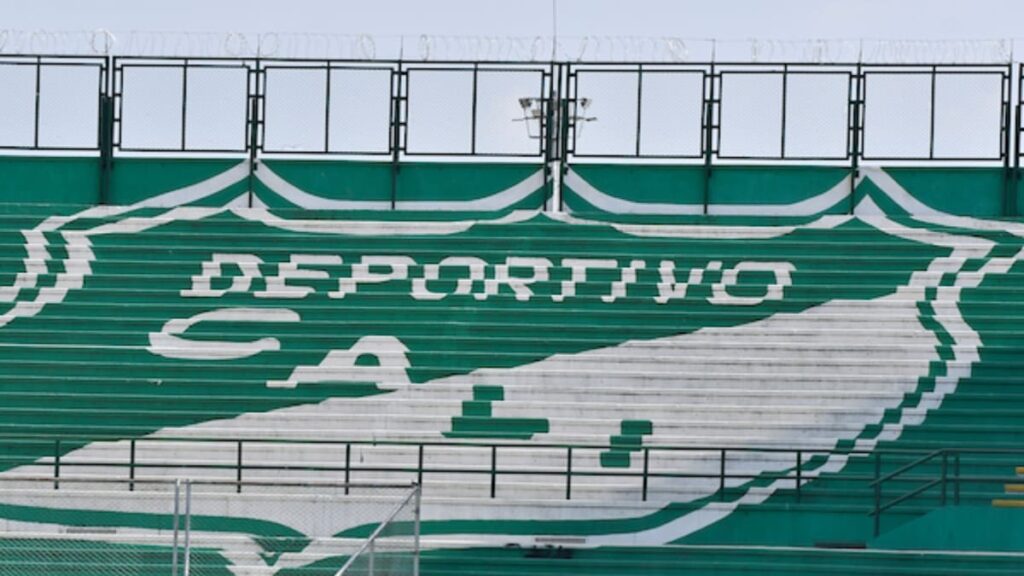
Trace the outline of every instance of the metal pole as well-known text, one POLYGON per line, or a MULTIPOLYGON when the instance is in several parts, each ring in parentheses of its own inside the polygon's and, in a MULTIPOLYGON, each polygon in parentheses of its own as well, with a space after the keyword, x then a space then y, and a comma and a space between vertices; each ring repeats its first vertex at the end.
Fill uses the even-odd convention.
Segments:
POLYGON ((192 480, 186 480, 185 489, 185 513, 184 546, 185 550, 184 567, 184 576, 190 576, 191 534, 191 496, 192 480))
POLYGON ((371 539, 369 543, 368 553, 368 576, 374 576, 375 568, 374 570, 375 558, 375 540, 371 539))
POLYGON ((881 454, 876 452, 875 456, 874 485, 874 536, 877 537, 880 533, 881 498, 881 484, 879 480, 881 476, 881 454))
POLYGON ((719 499, 723 502, 725 498, 726 478, 726 465, 727 451, 723 448, 720 452, 720 471, 719 478, 720 482, 719 491, 719 499))
POLYGON ((58 490, 60 486, 59 482, 61 461, 61 443, 59 439, 56 439, 54 447, 54 489, 58 490))
POLYGON ((566 483, 566 500, 570 500, 571 498, 572 465, 572 455, 573 449, 570 445, 567 449, 567 460, 566 483))
POLYGON ((496 497, 496 475, 497 477, 496 458, 497 446, 492 444, 491 451, 491 470, 490 495, 492 499, 496 497))
POLYGON ((238 439, 237 446, 236 477, 237 486, 236 487, 236 493, 241 493, 242 489, 243 459, 243 441, 238 439))
POLYGON ((344 491, 345 495, 348 495, 350 490, 350 479, 351 447, 351 443, 347 443, 345 453, 345 471, 344 469, 345 477, 345 486, 344 491))
POLYGON ((255 62, 255 69, 252 76, 253 81, 252 88, 251 106, 249 122, 250 129, 249 138, 249 170, 247 182, 248 188, 249 207, 253 207, 254 188, 256 179, 255 173, 258 168, 258 150, 260 142, 260 113, 262 96, 261 91, 261 64, 258 57, 255 62))
POLYGON ((947 498, 948 456, 947 452, 943 451, 942 456, 942 471, 941 494, 941 503, 944 507, 947 502, 947 498))
POLYGON ((960 454, 956 452, 954 459, 954 505, 960 505, 960 454))
POLYGON ((181 480, 176 478, 174 486, 173 526, 172 567, 172 576, 178 576, 178 559, 179 526, 180 488, 181 480))
POLYGON ((130 482, 129 483, 129 491, 134 491, 134 485, 136 457, 136 440, 132 439, 130 442, 130 452, 129 475, 130 482))
POLYGON ((106 86, 102 86, 100 90, 100 107, 98 144, 100 153, 100 165, 99 204, 108 204, 110 199, 111 172, 113 168, 114 113, 113 80, 114 70, 112 58, 108 58, 105 64, 106 68, 106 86))
POLYGON ((415 489, 414 524, 414 549, 413 572, 413 576, 419 576, 420 550, 420 533, 421 509, 422 485, 417 485, 415 489))
POLYGON ((649 471, 649 448, 644 448, 643 469, 642 499, 642 500, 646 502, 648 495, 648 485, 649 479, 648 475, 649 471))
POLYGON ((801 499, 802 481, 802 451, 797 449, 796 476, 796 497, 798 503, 801 499))
POLYGON ((715 83, 716 79, 715 70, 715 66, 713 63, 710 68, 709 83, 706 93, 705 108, 705 113, 706 119, 704 128, 705 132, 704 149, 704 170, 705 174, 702 203, 703 209, 703 214, 707 215, 709 210, 711 187, 712 167, 713 145, 714 141, 713 137, 715 122, 714 123, 715 100, 715 83))
POLYGON ((853 90, 852 111, 852 132, 851 136, 852 146, 850 151, 851 161, 851 181, 849 207, 849 213, 853 214, 855 210, 857 181, 859 177, 859 165, 862 145, 861 141, 863 120, 861 113, 863 102, 862 98, 865 88, 865 80, 860 62, 858 63, 855 74, 851 81, 853 90))
POLYGON ((418 447, 417 477, 417 484, 422 486, 423 482, 424 458, 424 445, 421 443, 418 447))
POLYGON ((392 117, 393 117, 392 132, 391 185, 391 209, 395 209, 397 199, 399 182, 401 141, 402 133, 402 119, 401 115, 402 109, 403 71, 403 67, 400 61, 395 76, 392 117))

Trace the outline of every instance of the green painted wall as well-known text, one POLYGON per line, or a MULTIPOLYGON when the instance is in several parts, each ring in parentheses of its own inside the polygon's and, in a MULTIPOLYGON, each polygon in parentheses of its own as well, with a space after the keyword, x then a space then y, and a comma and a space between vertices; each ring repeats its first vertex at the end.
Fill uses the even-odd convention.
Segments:
MULTIPOLYGON (((355 162, 312 160, 264 160, 265 165, 282 178, 305 192, 321 198, 332 200, 356 200, 389 202, 391 198, 391 164, 386 162, 355 162)), ((262 182, 256 181, 256 190, 260 200, 272 208, 296 208, 294 204, 274 193, 262 182)))
MULTIPOLYGON (((588 165, 571 165, 572 170, 593 186, 606 194, 634 202, 642 203, 699 204, 703 202, 706 174, 703 166, 621 165, 588 165)), ((570 189, 563 191, 566 207, 575 212, 589 212, 597 209, 575 194, 570 189)))
MULTIPOLYGON (((391 162, 354 162, 327 160, 267 160, 264 165, 285 181, 305 193, 302 199, 288 196, 287 192, 275 189, 263 180, 255 182, 258 199, 271 208, 331 208, 331 201, 358 201, 383 203, 382 209, 388 209, 392 200, 400 204, 407 202, 453 202, 482 201, 526 182, 531 188, 528 195, 511 203, 495 201, 494 210, 521 208, 538 209, 544 204, 545 188, 533 178, 542 167, 535 165, 487 163, 421 162, 402 163, 395 174, 391 162)), ((477 210, 493 208, 473 207, 477 210)))
POLYGON ((100 199, 100 180, 99 159, 95 157, 41 157, 7 156, 0 158, 0 202, 58 204, 98 204, 100 199))
MULTIPOLYGON (((851 173, 848 169, 843 168, 808 166, 723 166, 714 168, 710 182, 709 201, 713 204, 788 204, 802 201, 817 195, 832 188, 851 173)), ((850 206, 840 206, 845 213, 850 206)))
POLYGON ((1006 171, 1002 168, 909 168, 895 167, 886 169, 886 172, 913 194, 918 200, 935 209, 960 215, 983 217, 998 217, 1012 215, 1006 211, 1006 171))
MULTIPOLYGON (((190 186, 216 176, 244 161, 244 159, 200 159, 118 158, 114 161, 110 177, 109 203, 115 205, 128 205, 152 198, 168 192, 190 186)), ((246 191, 245 181, 223 188, 222 193, 199 202, 198 205, 222 205, 246 191)))

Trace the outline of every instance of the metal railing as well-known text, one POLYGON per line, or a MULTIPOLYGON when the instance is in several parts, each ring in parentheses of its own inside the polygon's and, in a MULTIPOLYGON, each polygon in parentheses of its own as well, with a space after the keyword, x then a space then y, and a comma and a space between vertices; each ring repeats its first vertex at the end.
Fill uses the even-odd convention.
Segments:
POLYGON ((0 124, 0 149, 99 151, 105 139, 97 131, 108 131, 115 152, 250 153, 350 156, 564 158, 675 160, 735 160, 851 162, 855 160, 1001 162, 1009 158, 1020 131, 1019 112, 1022 74, 1009 65, 980 64, 920 65, 760 63, 695 63, 443 62, 43 56, 0 56, 0 76, 5 82, 5 107, 24 105, 30 116, 0 124), (71 102, 86 99, 92 114, 88 139, 80 137, 83 118, 60 112, 59 97, 71 102), (103 119, 102 104, 108 98, 113 104, 113 116, 103 119), (80 68, 89 70, 90 89, 84 93, 80 68), (1011 106, 1014 72, 1019 100, 1011 106), (71 144, 54 143, 59 133, 71 144))
POLYGON ((709 181, 714 166, 739 163, 814 164, 848 168, 855 176, 862 163, 983 165, 1004 168, 1008 192, 1020 176, 1024 67, 1007 64, 880 64, 585 62, 445 62, 213 58, 83 57, 30 55, 0 57, 0 82, 5 85, 0 123, 0 151, 89 153, 100 157, 100 203, 107 201, 112 164, 120 156, 211 155, 249 157, 252 171, 260 157, 389 161, 396 175, 404 161, 513 162, 543 165, 549 178, 574 163, 665 163, 704 166, 709 181))
POLYGON ((1019 476, 988 475, 973 473, 962 474, 962 457, 975 457, 975 461, 970 463, 971 467, 1004 467, 1007 462, 985 461, 976 461, 986 456, 1012 456, 1024 463, 1024 449, 942 448, 930 452, 883 475, 882 471, 885 452, 874 453, 874 479, 869 485, 873 492, 873 508, 869 515, 873 517, 875 536, 881 533, 881 520, 884 513, 902 504, 914 501, 920 502, 920 498, 937 489, 938 494, 931 497, 939 507, 951 503, 956 505, 961 503, 963 485, 999 485, 1021 481, 1019 476), (886 500, 883 489, 890 484, 914 484, 912 488, 904 490, 894 497, 886 500), (922 472, 922 468, 936 468, 937 471, 922 472))
MULTIPOLYGON (((772 447, 701 446, 638 446, 632 451, 629 467, 593 467, 582 470, 578 463, 581 454, 599 452, 620 448, 613 445, 467 441, 286 440, 276 439, 182 438, 166 437, 125 440, 128 449, 125 459, 78 460, 65 454, 68 449, 101 439, 10 437, 3 440, 9 447, 18 443, 51 444, 53 456, 41 461, 35 458, 0 461, 6 469, 19 464, 51 467, 53 489, 59 490, 70 468, 109 468, 119 473, 131 492, 135 489, 134 482, 147 471, 160 470, 224 471, 231 476, 239 491, 252 473, 280 472, 325 474, 346 485, 361 480, 378 480, 377 474, 398 474, 428 489, 433 485, 431 474, 455 475, 475 479, 487 478, 489 498, 497 498, 501 480, 511 481, 526 476, 559 478, 564 488, 556 498, 573 500, 575 481, 586 478, 617 478, 635 483, 635 493, 641 501, 649 500, 651 480, 679 478, 715 481, 717 498, 723 501, 730 497, 732 480, 744 483, 757 479, 781 480, 790 487, 797 502, 801 500, 805 484, 815 473, 821 459, 835 456, 864 457, 883 453, 869 450, 772 447), (261 464, 246 461, 247 449, 270 445, 315 446, 337 454, 337 463, 296 464, 288 463, 261 464), (140 456, 143 445, 161 443, 232 446, 232 457, 222 462, 211 461, 209 457, 198 460, 153 461, 140 456), (376 465, 353 462, 353 454, 358 448, 405 447, 411 449, 405 461, 376 465), (564 457, 564 467, 536 465, 501 466, 502 455, 525 449, 564 457), (440 451, 463 450, 486 453, 478 466, 443 466, 426 464, 427 454, 440 451), (686 454, 716 464, 707 471, 673 469, 671 465, 658 467, 653 457, 686 454), (772 459, 772 469, 751 474, 739 469, 742 462, 750 462, 758 457, 772 459)), ((884 450, 887 458, 914 461, 927 453, 920 450, 884 450)), ((877 475, 856 475, 843 477, 866 483, 879 479, 877 475)))

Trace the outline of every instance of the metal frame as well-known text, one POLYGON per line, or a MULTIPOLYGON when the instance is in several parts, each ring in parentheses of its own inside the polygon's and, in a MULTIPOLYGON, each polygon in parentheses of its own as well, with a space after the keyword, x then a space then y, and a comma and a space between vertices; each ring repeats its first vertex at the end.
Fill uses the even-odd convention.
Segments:
POLYGON ((916 498, 935 488, 939 489, 939 505, 944 506, 951 500, 954 505, 960 504, 962 496, 962 484, 968 483, 1001 485, 1020 482, 1020 476, 991 476, 967 475, 961 474, 961 459, 965 456, 999 455, 1006 456, 1019 456, 1024 462, 1024 449, 952 448, 941 448, 927 452, 908 463, 884 475, 881 474, 883 459, 887 454, 883 451, 879 451, 874 454, 874 470, 873 481, 867 485, 873 490, 873 509, 867 514, 873 518, 874 535, 878 536, 881 531, 881 518, 886 511, 916 498), (887 484, 912 483, 914 487, 889 500, 885 500, 883 490, 887 484), (938 476, 915 474, 921 467, 933 464, 938 460, 940 468, 938 476), (947 493, 952 484, 952 497, 947 493))
MULTIPOLYGON (((86 439, 74 437, 43 438, 30 436, 6 436, 5 442, 53 443, 52 475, 49 479, 57 491, 69 468, 102 466, 125 470, 121 480, 133 492, 139 471, 148 470, 195 469, 230 472, 234 479, 223 483, 234 485, 241 491, 246 471, 324 472, 337 474, 344 485, 350 485, 356 474, 389 472, 407 474, 418 486, 426 485, 430 474, 462 474, 478 478, 483 474, 489 478, 491 498, 496 498, 499 479, 526 475, 559 477, 565 480, 564 500, 572 500, 573 477, 607 477, 636 479, 639 499, 647 501, 649 481, 654 478, 692 478, 715 479, 719 485, 718 498, 724 500, 729 495, 728 480, 751 480, 758 478, 791 479, 796 500, 801 498, 805 467, 812 456, 866 456, 883 452, 891 458, 913 460, 929 453, 922 450, 898 450, 820 449, 777 447, 707 446, 645 446, 637 448, 637 456, 642 462, 640 469, 602 469, 595 471, 582 471, 573 468, 574 454, 583 451, 604 451, 615 447, 609 444, 561 444, 514 442, 432 441, 309 440, 195 438, 141 438, 129 440, 129 460, 115 460, 76 462, 63 456, 61 446, 78 446, 86 439), (343 464, 311 466, 245 464, 243 456, 246 444, 315 445, 335 447, 344 454, 343 464), (223 443, 235 443, 235 454, 231 462, 139 462, 137 452, 141 444, 158 444, 163 442, 223 443), (651 453, 715 453, 720 463, 717 473, 687 473, 651 469, 650 459, 651 453), (565 452, 567 465, 563 470, 547 467, 502 469, 498 465, 499 451, 525 449, 565 452), (415 462, 400 463, 390 466, 369 466, 352 464, 352 446, 415 446, 415 462), (744 454, 786 454, 794 465, 785 470, 754 475, 728 471, 729 455, 744 454), (425 465, 427 449, 442 448, 446 449, 489 450, 489 467, 442 467, 425 465)), ((877 475, 854 477, 866 483, 878 479, 877 475)))
POLYGON ((33 123, 32 145, 24 145, 4 144, 0 139, 0 150, 36 151, 59 151, 76 152, 99 151, 102 139, 103 123, 99 122, 95 143, 88 146, 48 146, 40 143, 40 107, 42 95, 41 82, 43 67, 88 67, 97 69, 97 118, 102 114, 102 101, 108 82, 107 77, 109 70, 108 58, 98 57, 55 56, 37 55, 35 56, 0 56, 0 67, 11 66, 29 66, 35 68, 33 123))
POLYGON ((189 146, 187 129, 189 104, 188 91, 189 71, 195 69, 243 70, 246 74, 246 103, 251 102, 255 96, 259 87, 252 84, 250 78, 255 66, 255 61, 242 59, 182 58, 173 59, 165 58, 158 59, 141 57, 114 57, 112 61, 113 79, 110 95, 114 103, 114 114, 112 120, 112 144, 115 150, 122 152, 167 152, 213 154, 242 154, 249 151, 250 132, 253 128, 253 120, 250 105, 245 111, 245 127, 242 135, 241 146, 228 148, 206 148, 189 146), (132 147, 123 145, 124 115, 124 81, 125 69, 178 69, 181 73, 181 124, 177 147, 154 146, 132 147))
MULTIPOLYGON (((571 113, 566 119, 571 136, 566 143, 566 154, 576 158, 625 159, 692 160, 701 160, 704 156, 705 137, 702 132, 707 129, 702 103, 701 118, 701 133, 699 137, 698 150, 695 154, 648 154, 642 152, 643 132, 643 79, 645 75, 658 74, 699 75, 704 84, 713 73, 713 66, 708 64, 647 64, 647 63, 603 65, 587 64, 564 65, 567 89, 565 99, 571 107, 571 113), (618 154, 584 153, 578 152, 578 138, 581 130, 578 123, 582 111, 579 107, 581 99, 587 96, 579 93, 579 76, 592 74, 635 74, 637 78, 636 115, 636 128, 633 145, 633 154, 618 154)), ((702 95, 702 102, 707 100, 706 90, 702 95)))
POLYGON ((1006 143, 1006 135, 1010 128, 1009 116, 1004 113, 1010 102, 1010 80, 1013 69, 1008 65, 919 65, 915 66, 907 65, 864 65, 860 74, 863 95, 861 104, 862 120, 860 125, 862 146, 861 159, 871 161, 919 161, 962 162, 995 162, 1004 163, 1008 155, 1006 143), (1001 78, 1001 115, 1000 130, 997 136, 1000 153, 995 156, 935 156, 936 94, 937 77, 960 76, 966 75, 997 76, 1001 78), (883 155, 873 156, 868 151, 865 138, 868 127, 868 106, 870 102, 868 87, 868 78, 873 75, 892 75, 915 76, 926 75, 930 77, 930 94, 929 151, 926 156, 918 155, 887 156, 883 155))
POLYGON ((863 162, 882 162, 910 166, 979 164, 1004 167, 1004 215, 1017 215, 1016 190, 1019 181, 1024 105, 1024 65, 996 64, 835 64, 715 62, 672 64, 649 62, 548 62, 454 61, 418 62, 401 60, 196 58, 172 57, 85 57, 25 55, 0 57, 0 66, 12 64, 36 67, 37 87, 32 145, 0 145, 0 150, 98 153, 100 160, 100 203, 108 202, 112 168, 120 154, 151 155, 209 155, 248 156, 251 190, 259 160, 266 154, 275 158, 350 159, 390 162, 392 208, 398 195, 401 166, 407 161, 450 162, 505 162, 543 165, 548 189, 544 208, 562 209, 561 180, 573 163, 669 164, 703 166, 705 212, 710 200, 712 175, 716 166, 740 163, 776 165, 815 164, 849 169, 855 183, 863 162), (1001 79, 1000 118, 998 154, 980 157, 948 157, 935 154, 935 84, 940 75, 998 75, 1001 79), (865 149, 865 135, 870 133, 868 77, 882 74, 928 74, 932 80, 928 154, 897 156, 875 156, 865 149), (43 147, 39 139, 39 79, 41 68, 50 65, 82 65, 99 67, 98 130, 96 145, 80 147, 43 147), (410 119, 410 73, 424 74, 432 71, 464 71, 473 75, 468 150, 409 150, 410 119), (779 74, 782 79, 780 144, 778 154, 722 154, 723 77, 735 74, 779 74), (789 76, 843 74, 848 77, 846 154, 792 154, 788 149, 789 76), (478 129, 480 73, 536 73, 540 80, 537 94, 523 95, 539 100, 537 149, 526 152, 480 151, 478 129), (387 148, 332 150, 330 122, 333 73, 337 70, 391 71, 387 148), (145 147, 122 146, 124 122, 124 70, 133 67, 166 67, 182 69, 182 123, 176 145, 145 147), (217 149, 188 146, 188 72, 194 68, 245 69, 247 74, 244 141, 237 146, 217 149), (307 150, 280 150, 267 148, 267 118, 268 70, 289 69, 324 70, 324 143, 307 150), (653 74, 700 74, 703 81, 700 108, 700 141, 694 150, 675 154, 644 152, 643 79, 653 74), (620 154, 577 151, 582 122, 580 74, 616 73, 636 74, 636 125, 629 152, 620 154))
POLYGON ((858 80, 856 68, 849 65, 823 65, 767 64, 754 67, 750 65, 719 67, 713 78, 717 83, 716 98, 711 101, 716 113, 712 127, 715 132, 713 154, 715 158, 725 160, 747 160, 802 161, 849 162, 856 151, 852 146, 852 134, 849 128, 854 119, 854 103, 850 97, 858 80), (830 155, 796 155, 787 153, 787 144, 789 80, 793 76, 830 76, 845 77, 847 84, 846 118, 844 122, 847 127, 845 146, 845 154, 836 156, 830 155), (744 154, 728 155, 722 153, 722 121, 725 98, 728 94, 724 87, 724 78, 729 75, 760 75, 779 76, 781 80, 780 103, 780 132, 779 153, 774 155, 758 155, 744 154))
MULTIPOLYGON (((393 133, 388 135, 388 147, 384 149, 342 150, 332 150, 330 146, 330 119, 332 84, 332 72, 338 70, 360 70, 391 73, 389 100, 393 102, 398 97, 399 83, 395 83, 395 77, 401 74, 400 65, 396 63, 367 62, 363 63, 334 60, 308 61, 276 60, 261 60, 257 62, 256 74, 262 79, 257 88, 257 96, 261 104, 259 110, 259 122, 261 127, 257 151, 272 154, 299 154, 333 156, 345 156, 349 155, 386 157, 391 155, 394 147, 393 133), (323 117, 324 139, 322 147, 299 150, 282 150, 268 147, 266 141, 266 108, 269 86, 269 70, 291 70, 314 71, 320 70, 324 72, 324 103, 325 107, 323 117)), ((392 106, 389 126, 394 126, 394 110, 392 106)))
POLYGON ((400 150, 403 155, 409 157, 469 157, 538 159, 544 156, 544 138, 545 122, 541 121, 541 138, 537 138, 537 150, 528 153, 516 152, 478 152, 478 120, 480 103, 478 96, 480 74, 506 72, 510 74, 536 74, 540 82, 536 93, 521 95, 543 101, 553 78, 553 72, 540 64, 519 64, 513 63, 498 65, 477 62, 456 67, 451 63, 436 65, 429 63, 421 63, 406 65, 402 68, 405 90, 402 96, 402 137, 400 150), (420 151, 410 151, 408 147, 409 121, 413 112, 410 97, 412 86, 412 73, 459 72, 472 74, 472 87, 470 114, 471 132, 469 142, 469 151, 428 150, 420 151))
POLYGON ((317 155, 327 157, 361 156, 400 159, 418 157, 538 159, 655 160, 714 164, 718 161, 837 162, 854 167, 861 161, 966 162, 1001 162, 1007 169, 1020 165, 1008 157, 1019 154, 1021 94, 1024 66, 1016 66, 1018 99, 1012 107, 1014 66, 987 64, 957 64, 953 65, 748 63, 738 62, 673 64, 600 62, 577 63, 555 62, 436 62, 221 58, 79 57, 37 55, 0 57, 0 65, 35 66, 37 71, 36 113, 32 145, 0 145, 0 150, 39 150, 98 151, 105 138, 99 134, 95 145, 80 147, 43 146, 39 141, 39 78, 42 67, 77 65, 99 68, 98 90, 101 103, 106 96, 114 100, 112 127, 105 126, 100 105, 100 130, 113 129, 111 140, 115 152, 225 154, 257 153, 317 155), (1002 80, 1001 107, 998 156, 943 156, 935 154, 935 79, 953 75, 996 75, 1002 80), (929 153, 898 156, 874 155, 865 146, 865 135, 871 128, 869 77, 882 74, 927 75, 932 79, 929 153), (847 153, 843 155, 791 155, 787 149, 787 114, 788 80, 792 75, 846 75, 849 80, 847 153), (539 99, 543 110, 536 152, 481 152, 477 133, 480 74, 489 72, 530 73, 539 75, 538 93, 523 96, 539 99), (472 74, 473 87, 468 150, 408 150, 410 113, 410 74, 430 73, 457 71, 472 74), (332 79, 334 70, 392 71, 388 149, 330 149, 330 118, 332 79), (722 154, 723 94, 723 77, 738 74, 780 75, 782 80, 780 149, 777 155, 722 154), (325 74, 324 146, 302 151, 269 149, 266 144, 267 72, 276 69, 323 70, 325 74), (643 149, 643 96, 645 76, 656 74, 700 74, 705 83, 701 106, 701 140, 695 152, 675 154, 645 153, 643 149), (245 139, 237 146, 212 149, 189 146, 187 132, 189 71, 196 68, 244 69, 248 74, 245 139), (579 75, 625 73, 637 76, 636 129, 629 154, 578 153, 579 121, 579 75), (182 125, 177 145, 134 147, 123 146, 125 68, 180 68, 182 76, 182 125))

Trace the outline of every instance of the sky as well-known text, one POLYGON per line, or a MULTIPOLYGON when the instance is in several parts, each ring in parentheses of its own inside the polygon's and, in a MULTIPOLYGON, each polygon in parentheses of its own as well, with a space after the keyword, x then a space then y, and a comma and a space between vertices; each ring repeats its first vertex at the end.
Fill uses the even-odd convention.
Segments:
MULTIPOLYGON (((365 0, 357 2, 350 0, 181 0, 158 2, 151 0, 0 0, 0 29, 27 30, 161 30, 219 32, 296 32, 381 35, 506 35, 515 36, 550 35, 552 28, 552 0, 365 0)), ((1019 1, 1005 0, 810 0, 557 0, 558 34, 568 36, 600 35, 669 36, 688 38, 867 38, 986 39, 1024 36, 1020 28, 1024 7, 1019 1)))

